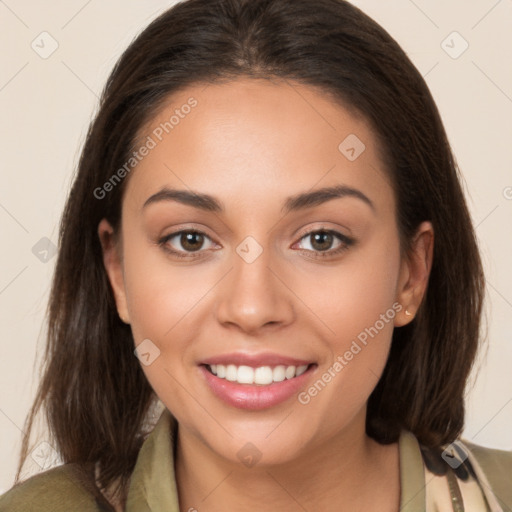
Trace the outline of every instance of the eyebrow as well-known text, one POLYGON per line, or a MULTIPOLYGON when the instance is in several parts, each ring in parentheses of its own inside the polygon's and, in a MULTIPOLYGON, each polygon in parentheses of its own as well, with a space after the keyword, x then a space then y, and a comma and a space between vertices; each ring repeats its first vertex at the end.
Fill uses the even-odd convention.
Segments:
MULTIPOLYGON (((375 212, 375 207, 373 203, 365 194, 358 190, 344 185, 337 185, 297 194, 286 199, 281 211, 285 213, 307 209, 324 203, 331 200, 340 198, 351 197, 359 199, 366 204, 375 212)), ((148 205, 162 201, 173 201, 199 209, 210 212, 223 213, 225 210, 221 202, 211 195, 187 190, 181 190, 164 187, 163 189, 149 197, 145 202, 142 209, 146 208, 148 205)))

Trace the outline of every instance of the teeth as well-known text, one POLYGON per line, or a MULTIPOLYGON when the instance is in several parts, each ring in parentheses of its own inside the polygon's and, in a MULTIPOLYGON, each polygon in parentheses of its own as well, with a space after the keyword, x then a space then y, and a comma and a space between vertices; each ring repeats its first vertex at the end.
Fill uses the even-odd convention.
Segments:
POLYGON ((241 384, 247 384, 268 385, 274 382, 281 382, 285 380, 300 376, 307 370, 308 365, 297 366, 289 366, 279 365, 273 368, 266 366, 255 368, 243 365, 237 366, 232 364, 226 365, 216 364, 218 365, 210 365, 209 368, 214 375, 232 382, 237 382, 241 384))
POLYGON ((285 380, 286 376, 286 367, 282 365, 278 366, 273 369, 273 381, 276 382, 280 382, 285 380))
POLYGON ((303 374, 307 369, 308 365, 298 366, 296 373, 296 376, 299 376, 303 374))
POLYGON ((294 377, 296 373, 296 368, 293 366, 288 366, 285 371, 285 375, 286 379, 290 379, 294 377))
POLYGON ((238 366, 237 376, 237 380, 239 383, 252 384, 254 381, 254 375, 255 373, 253 368, 246 366, 240 366, 239 368, 238 366))
POLYGON ((267 366, 263 367, 258 367, 254 372, 254 383, 262 385, 267 385, 273 383, 273 372, 271 368, 267 366))

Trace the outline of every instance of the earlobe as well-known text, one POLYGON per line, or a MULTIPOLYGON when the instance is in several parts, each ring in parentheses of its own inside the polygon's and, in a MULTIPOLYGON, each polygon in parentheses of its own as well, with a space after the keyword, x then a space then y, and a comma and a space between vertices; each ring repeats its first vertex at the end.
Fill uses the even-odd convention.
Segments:
POLYGON ((397 327, 405 325, 413 320, 426 292, 433 260, 434 229, 431 223, 427 221, 421 223, 412 242, 408 254, 403 256, 399 277, 397 291, 397 301, 403 306, 400 314, 396 315, 394 325, 397 327))
POLYGON ((121 249, 112 227, 106 219, 102 219, 99 224, 97 232, 99 237, 102 249, 104 266, 113 292, 119 316, 123 322, 129 324, 130 320, 127 305, 126 294, 121 257, 121 249))

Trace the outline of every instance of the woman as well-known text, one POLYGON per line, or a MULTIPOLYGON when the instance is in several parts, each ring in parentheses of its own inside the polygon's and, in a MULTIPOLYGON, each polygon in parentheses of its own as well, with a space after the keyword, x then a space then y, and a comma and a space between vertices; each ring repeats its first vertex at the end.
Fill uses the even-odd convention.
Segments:
POLYGON ((483 448, 459 439, 464 425, 464 390, 477 350, 484 281, 474 233, 445 131, 425 82, 394 40, 379 26, 351 4, 338 0, 187 0, 160 15, 126 50, 109 78, 96 119, 91 125, 61 224, 60 249, 51 296, 46 368, 28 423, 18 475, 28 452, 29 433, 37 410, 45 410, 55 446, 65 464, 19 483, 0 499, 0 510, 167 510, 377 510, 381 511, 508 510, 512 507, 512 452, 483 448))

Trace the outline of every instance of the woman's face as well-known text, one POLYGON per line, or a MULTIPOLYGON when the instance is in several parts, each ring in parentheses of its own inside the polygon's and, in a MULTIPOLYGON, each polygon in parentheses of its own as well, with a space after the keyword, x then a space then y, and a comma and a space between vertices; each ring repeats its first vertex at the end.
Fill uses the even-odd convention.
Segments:
POLYGON ((394 195, 368 124, 315 89, 296 83, 238 79, 232 83, 190 87, 173 96, 140 136, 147 149, 137 152, 139 161, 129 177, 123 201, 120 253, 109 241, 110 226, 103 220, 99 227, 107 268, 121 318, 130 323, 142 368, 158 396, 179 421, 181 435, 188 434, 225 459, 240 463, 245 455, 261 457, 261 464, 292 460, 336 436, 351 440, 364 434, 366 403, 385 366, 394 327, 411 321, 404 309, 416 313, 428 278, 429 226, 417 240, 415 259, 401 259, 394 195))

